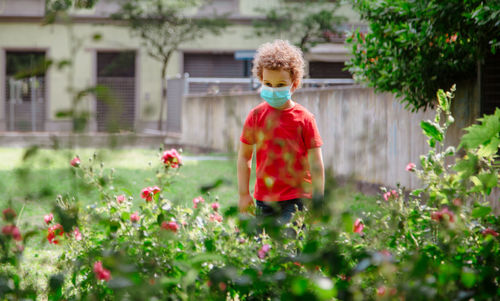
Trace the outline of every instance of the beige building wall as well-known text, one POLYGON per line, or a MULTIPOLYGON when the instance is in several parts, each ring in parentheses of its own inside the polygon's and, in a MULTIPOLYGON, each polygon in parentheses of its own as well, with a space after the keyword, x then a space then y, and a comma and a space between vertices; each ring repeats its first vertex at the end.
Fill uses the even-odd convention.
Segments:
MULTIPOLYGON (((72 26, 61 24, 42 26, 39 8, 33 16, 4 16, 0 11, 0 90, 0 130, 5 130, 5 53, 10 50, 36 50, 45 51, 47 58, 57 61, 71 59, 74 63, 72 68, 65 67, 61 71, 53 65, 46 74, 47 83, 46 100, 46 124, 45 129, 49 131, 70 130, 72 126, 71 120, 56 118, 57 112, 70 109, 72 95, 68 90, 72 85, 77 91, 96 84, 96 52, 101 51, 110 51, 131 50, 136 51, 136 91, 135 128, 139 131, 146 129, 156 129, 159 116, 161 97, 161 63, 148 56, 139 38, 132 37, 127 27, 114 24, 96 16, 96 9, 77 12, 78 17, 72 26), (97 33, 101 35, 102 39, 95 41, 91 38, 97 33), (71 50, 72 43, 80 43, 75 52, 71 50)), ((278 0, 240 0, 235 7, 238 11, 234 13, 234 25, 229 27, 221 36, 207 36, 199 40, 184 44, 171 58, 167 71, 167 77, 173 77, 183 72, 183 52, 203 52, 208 53, 233 52, 237 50, 255 50, 260 44, 274 39, 270 37, 258 38, 252 35, 252 18, 259 17, 255 8, 277 5, 278 0)), ((96 101, 91 95, 82 102, 82 107, 94 114, 96 109, 96 101)), ((355 21, 357 17, 348 6, 343 6, 340 11, 355 21)), ((88 126, 90 131, 96 130, 95 117, 88 126)), ((166 108, 163 113, 163 121, 166 117, 166 108)))

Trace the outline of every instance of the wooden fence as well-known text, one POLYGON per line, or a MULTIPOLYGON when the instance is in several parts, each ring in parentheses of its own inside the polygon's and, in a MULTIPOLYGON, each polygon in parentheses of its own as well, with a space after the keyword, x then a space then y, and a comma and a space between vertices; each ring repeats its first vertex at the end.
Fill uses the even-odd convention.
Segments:
MULTIPOLYGON (((404 170, 407 164, 412 161, 419 166, 419 155, 427 153, 428 147, 420 126, 420 121, 434 118, 435 112, 429 108, 426 112, 411 113, 390 94, 377 94, 372 89, 355 86, 318 89, 303 89, 294 94, 294 100, 301 104, 314 114, 324 143, 322 149, 326 169, 331 168, 336 175, 353 177, 357 180, 381 185, 394 186, 398 183, 412 189, 419 186, 415 175, 404 170)), ((249 111, 261 101, 256 93, 241 93, 236 95, 198 96, 185 96, 182 108, 182 144, 224 151, 237 151, 243 122, 249 111)), ((464 85, 457 92, 452 109, 457 120, 456 124, 449 129, 447 140, 447 144, 456 145, 462 134, 462 128, 473 123, 479 113, 479 105, 470 101, 470 93, 478 93, 473 85, 464 85)))

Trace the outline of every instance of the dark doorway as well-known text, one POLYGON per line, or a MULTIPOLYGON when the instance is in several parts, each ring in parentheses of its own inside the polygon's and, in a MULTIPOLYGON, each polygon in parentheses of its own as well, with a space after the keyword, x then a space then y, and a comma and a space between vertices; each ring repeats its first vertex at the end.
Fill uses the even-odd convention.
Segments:
POLYGON ((46 71, 49 65, 45 57, 45 52, 39 51, 6 51, 6 63, 5 104, 6 128, 10 131, 43 131, 45 122, 46 71))
POLYGON ((135 109, 135 52, 131 51, 125 51, 121 52, 97 52, 97 85, 100 87, 97 99, 96 118, 98 132, 105 132, 134 131, 135 109))

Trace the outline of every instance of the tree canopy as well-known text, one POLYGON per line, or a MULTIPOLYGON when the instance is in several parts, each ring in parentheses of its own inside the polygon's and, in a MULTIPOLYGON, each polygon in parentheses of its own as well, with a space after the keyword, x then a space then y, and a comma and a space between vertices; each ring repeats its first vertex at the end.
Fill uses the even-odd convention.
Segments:
POLYGON ((304 52, 318 44, 330 42, 332 38, 338 34, 338 27, 346 18, 335 14, 339 4, 336 2, 321 0, 287 1, 281 0, 278 6, 274 7, 257 9, 264 15, 264 19, 256 19, 253 23, 254 27, 254 31, 257 36, 269 36, 278 37, 283 34, 304 52))
POLYGON ((368 23, 370 29, 365 33, 357 31, 346 40, 351 48, 352 57, 347 64, 355 79, 366 83, 379 91, 393 92, 413 111, 433 106, 436 91, 440 88, 448 88, 456 81, 473 78, 477 70, 477 64, 490 52, 494 53, 500 45, 500 1, 462 0, 419 0, 415 1, 399 0, 352 0, 353 7, 360 13, 362 19, 368 23))

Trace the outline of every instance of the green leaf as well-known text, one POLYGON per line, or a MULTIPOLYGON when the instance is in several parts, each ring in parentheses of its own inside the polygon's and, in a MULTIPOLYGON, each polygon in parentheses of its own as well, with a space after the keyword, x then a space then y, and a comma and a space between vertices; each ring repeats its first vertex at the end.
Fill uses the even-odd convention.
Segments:
POLYGON ((459 160, 458 160, 457 164, 452 168, 459 173, 461 179, 465 179, 469 177, 477 171, 478 159, 478 157, 472 154, 468 154, 468 156, 463 159, 459 160))
POLYGON ((461 274, 461 282, 468 288, 472 288, 474 285, 476 281, 476 276, 474 272, 472 270, 468 269, 464 269, 461 274))
POLYGON ((300 296, 304 294, 307 290, 308 284, 308 280, 304 278, 298 278, 297 280, 296 278, 292 284, 292 291, 295 295, 300 296))
POLYGON ((488 157, 493 155, 497 153, 499 149, 500 143, 500 138, 497 137, 493 137, 490 142, 485 145, 485 146, 480 148, 477 153, 479 155, 482 157, 488 157))
POLYGON ((443 141, 443 134, 442 130, 439 126, 428 121, 422 121, 421 124, 421 129, 422 127, 424 133, 427 137, 432 138, 438 141, 443 141))
POLYGON ((477 207, 472 210, 472 217, 475 218, 482 218, 486 216, 492 211, 491 207, 485 206, 479 206, 481 207, 477 207))
POLYGON ((493 173, 483 173, 478 175, 478 179, 480 180, 482 185, 484 189, 488 191, 487 193, 488 195, 490 190, 498 185, 498 176, 496 172, 491 172, 493 173))
POLYGON ((130 220, 130 213, 125 211, 123 213, 122 211, 121 217, 123 221, 127 221, 130 220))
MULTIPOLYGON (((464 148, 473 149, 478 147, 481 145, 487 145, 495 138, 499 138, 500 128, 500 109, 497 108, 494 115, 485 115, 483 118, 479 119, 482 123, 480 125, 476 124, 464 129, 468 132, 463 135, 460 145, 466 147, 464 148)), ((494 140, 498 149, 499 140, 494 140)))

